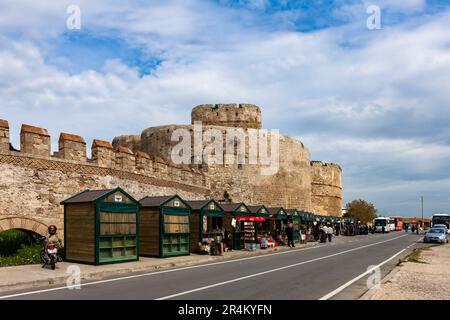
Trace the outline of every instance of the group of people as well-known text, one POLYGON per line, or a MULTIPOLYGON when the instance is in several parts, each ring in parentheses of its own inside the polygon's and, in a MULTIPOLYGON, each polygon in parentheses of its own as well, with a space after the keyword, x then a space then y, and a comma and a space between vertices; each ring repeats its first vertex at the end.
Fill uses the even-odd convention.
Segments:
POLYGON ((323 225, 316 224, 313 229, 313 233, 314 239, 315 241, 319 241, 323 243, 327 241, 330 242, 332 241, 333 237, 335 234, 335 229, 331 224, 323 225))
POLYGON ((350 224, 346 225, 344 225, 343 230, 343 235, 349 236, 362 235, 366 235, 374 232, 373 226, 371 226, 360 224, 356 225, 350 224))

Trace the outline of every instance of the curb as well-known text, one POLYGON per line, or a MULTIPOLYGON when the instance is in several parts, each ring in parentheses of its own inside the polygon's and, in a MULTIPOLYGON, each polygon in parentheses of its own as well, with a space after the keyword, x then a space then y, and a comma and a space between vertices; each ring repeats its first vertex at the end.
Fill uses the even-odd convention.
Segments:
POLYGON ((372 298, 378 291, 382 289, 381 286, 382 286, 395 277, 395 275, 399 272, 401 267, 403 263, 407 262, 406 259, 413 251, 417 249, 418 248, 415 248, 404 257, 400 259, 398 259, 398 261, 394 268, 381 280, 381 284, 380 288, 373 289, 369 289, 358 298, 357 300, 371 300, 371 296, 372 298))
MULTIPOLYGON (((133 273, 154 271, 198 265, 206 263, 217 262, 255 256, 269 255, 290 250, 288 248, 281 250, 275 248, 267 250, 254 252, 249 252, 243 251, 234 256, 211 256, 204 260, 200 261, 193 259, 189 261, 181 262, 169 262, 161 264, 144 266, 128 267, 119 270, 99 271, 95 271, 87 273, 81 276, 81 280, 97 281, 105 278, 133 273)), ((0 285, 0 293, 4 293, 9 291, 13 291, 48 286, 65 284, 69 275, 61 275, 50 279, 45 279, 19 283, 0 285)), ((300 251, 303 249, 317 245, 317 243, 311 242, 295 250, 296 251, 300 251)))

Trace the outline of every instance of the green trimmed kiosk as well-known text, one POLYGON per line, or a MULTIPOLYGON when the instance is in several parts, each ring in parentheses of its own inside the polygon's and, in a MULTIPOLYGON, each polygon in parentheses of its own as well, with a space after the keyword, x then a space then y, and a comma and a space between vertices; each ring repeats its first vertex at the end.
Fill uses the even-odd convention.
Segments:
POLYGON ((224 216, 224 211, 218 202, 212 199, 206 200, 186 201, 192 209, 190 219, 190 252, 200 252, 200 244, 207 242, 209 244, 216 240, 223 242, 224 228, 223 218, 224 216))
POLYGON ((189 248, 190 236, 190 218, 191 208, 188 203, 176 194, 171 196, 147 196, 139 201, 141 206, 140 221, 140 254, 143 256, 169 257, 186 255, 190 254, 189 248))
POLYGON ((93 190, 85 190, 61 202, 64 206, 64 241, 66 261, 98 265, 104 264, 138 260, 139 254, 139 202, 120 188, 115 189, 93 190))
POLYGON ((224 226, 227 233, 231 234, 232 240, 232 250, 241 250, 250 246, 256 244, 255 232, 255 228, 254 221, 246 221, 251 215, 250 209, 242 202, 240 203, 233 203, 221 204, 222 207, 225 213, 224 216, 224 226))
POLYGON ((268 208, 268 209, 270 216, 270 221, 269 219, 270 227, 270 231, 273 238, 278 242, 283 242, 278 244, 283 245, 287 243, 286 236, 284 230, 284 225, 286 221, 287 223, 287 214, 285 210, 281 207, 270 207, 272 208, 268 208))
POLYGON ((266 235, 266 236, 270 234, 270 226, 269 221, 270 215, 268 209, 263 205, 260 205, 256 206, 248 206, 251 212, 252 216, 254 216, 261 219, 257 219, 258 221, 256 221, 255 225, 255 229, 256 237, 260 237, 264 235, 266 235))
POLYGON ((301 240, 300 234, 301 220, 300 214, 298 210, 296 209, 287 209, 286 212, 287 212, 288 220, 290 219, 292 221, 293 227, 293 235, 294 243, 299 243, 301 240))

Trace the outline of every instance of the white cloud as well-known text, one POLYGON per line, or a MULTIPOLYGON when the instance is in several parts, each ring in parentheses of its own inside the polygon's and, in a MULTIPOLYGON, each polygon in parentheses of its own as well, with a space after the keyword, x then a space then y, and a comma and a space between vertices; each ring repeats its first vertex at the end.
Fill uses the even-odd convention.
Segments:
MULTIPOLYGON (((450 55, 449 12, 372 32, 353 24, 309 33, 263 30, 264 23, 251 14, 208 4, 203 6, 196 1, 178 2, 155 2, 155 8, 134 9, 135 3, 78 1, 82 11, 83 26, 125 39, 130 45, 142 47, 161 58, 162 62, 151 74, 140 77, 137 69, 117 59, 104 61, 100 71, 88 70, 72 75, 62 69, 48 64, 45 58, 47 47, 43 44, 65 30, 65 4, 53 5, 20 1, 18 9, 37 5, 37 15, 29 20, 18 18, 21 13, 4 3, 0 25, 3 31, 0 37, 0 117, 11 121, 13 141, 17 147, 19 126, 22 122, 48 127, 55 143, 60 130, 81 134, 88 140, 93 138, 112 139, 115 135, 138 132, 150 125, 189 122, 191 107, 201 103, 238 102, 256 103, 263 107, 263 120, 267 128, 279 128, 281 132, 303 137, 315 159, 338 162, 344 166, 345 196, 377 195, 389 186, 401 201, 406 194, 396 186, 413 185, 433 189, 432 183, 422 184, 428 176, 440 186, 447 175, 439 176, 449 159, 450 134, 445 119, 450 118, 450 98, 446 90, 450 85, 450 55), (27 36, 17 38, 11 36, 12 30, 19 30, 27 36)), ((420 8, 420 1, 408 1, 411 7, 420 8)))

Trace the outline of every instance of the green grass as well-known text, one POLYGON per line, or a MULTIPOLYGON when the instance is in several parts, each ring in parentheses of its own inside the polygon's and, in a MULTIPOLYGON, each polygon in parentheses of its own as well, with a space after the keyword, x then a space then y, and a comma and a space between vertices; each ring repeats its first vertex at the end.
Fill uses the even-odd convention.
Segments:
POLYGON ((19 230, 8 230, 0 233, 0 256, 4 257, 5 256, 10 256, 16 254, 19 249, 24 245, 31 245, 30 237, 25 233, 19 230))
POLYGON ((405 261, 409 262, 426 264, 428 263, 422 260, 421 259, 421 255, 422 251, 427 251, 431 250, 432 247, 434 247, 442 245, 443 244, 434 244, 426 247, 414 249, 412 253, 406 257, 405 261))
POLYGON ((419 263, 426 264, 426 262, 421 260, 420 259, 421 253, 423 249, 419 248, 421 249, 414 249, 412 253, 407 256, 406 261, 408 262, 419 263))
POLYGON ((0 256, 0 267, 13 266, 33 264, 40 264, 40 255, 41 245, 34 245, 30 246, 22 245, 20 249, 14 255, 6 256, 0 256))

